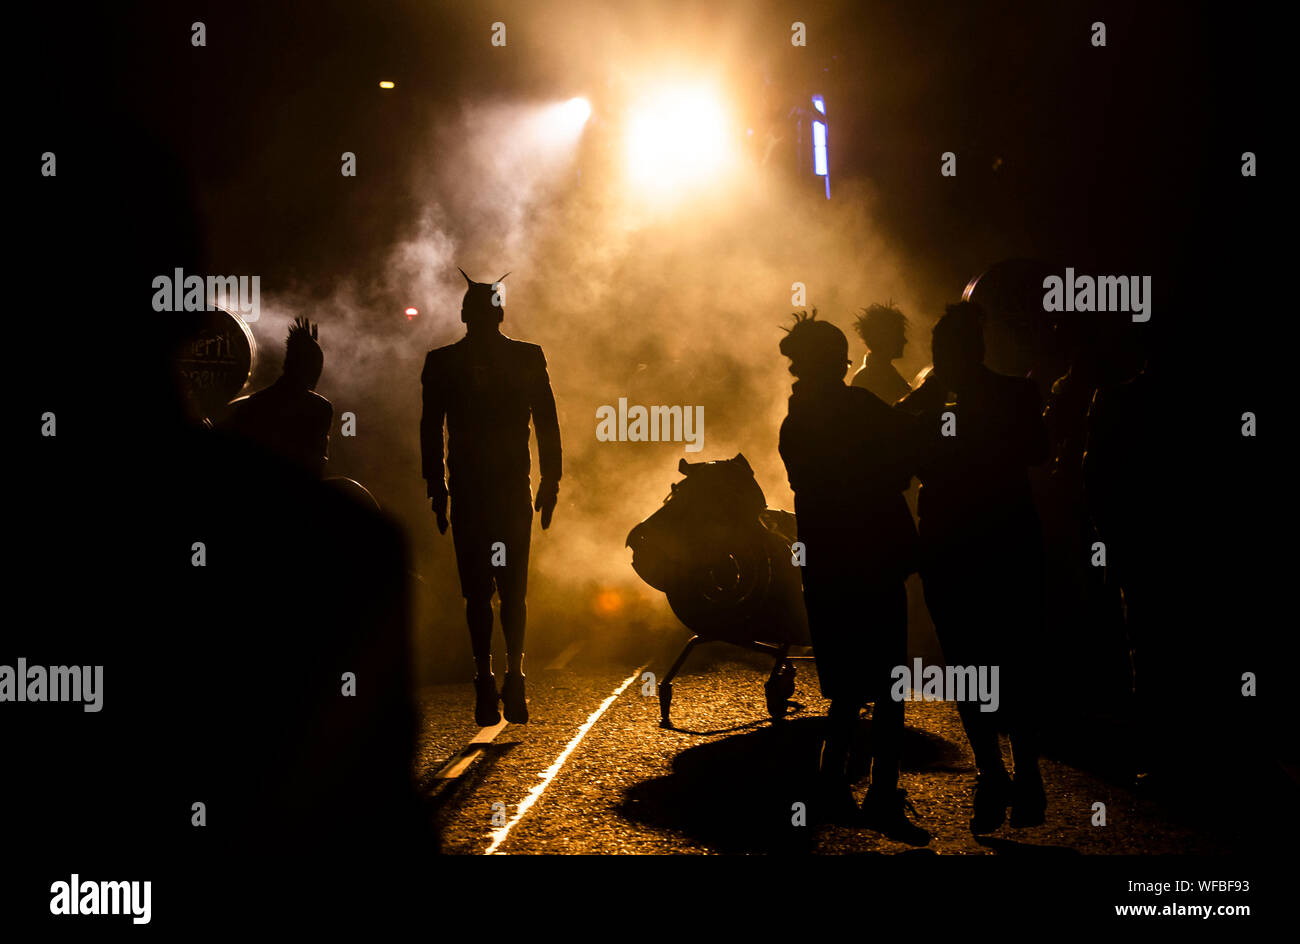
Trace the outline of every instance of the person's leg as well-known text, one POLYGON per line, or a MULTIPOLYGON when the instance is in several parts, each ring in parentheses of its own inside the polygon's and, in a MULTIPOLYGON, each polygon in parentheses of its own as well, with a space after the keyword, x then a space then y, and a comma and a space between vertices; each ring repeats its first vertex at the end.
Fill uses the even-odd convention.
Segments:
POLYGON ((899 764, 905 716, 905 702, 893 697, 893 669, 906 663, 907 645, 907 598, 905 586, 899 583, 872 593, 869 598, 866 629, 872 640, 869 670, 871 674, 869 684, 870 699, 873 703, 871 789, 879 788, 887 793, 896 789, 899 776, 899 764))
POLYGON ((871 592, 866 598, 868 619, 865 627, 871 642, 867 665, 870 697, 874 704, 871 724, 872 758, 870 787, 862 805, 864 824, 891 838, 914 845, 925 845, 931 838, 929 832, 908 820, 907 811, 916 812, 898 785, 905 705, 903 701, 893 697, 893 668, 906 664, 907 594, 904 584, 900 582, 871 592))
POLYGON ((819 764, 819 771, 828 782, 835 786, 848 783, 848 762, 860 715, 860 705, 852 698, 840 697, 832 699, 827 713, 826 732, 823 742, 819 764))
MULTIPOLYGON (((978 634, 988 631, 990 619, 998 619, 998 614, 989 614, 985 602, 987 591, 981 570, 973 559, 963 555, 938 567, 932 565, 923 575, 926 602, 933 618, 946 665, 952 666, 989 666, 987 646, 981 644, 978 634)), ((977 774, 971 830, 978 833, 990 831, 1005 823, 1006 809, 1010 804, 1012 781, 1005 768, 999 743, 996 712, 982 712, 976 700, 968 698, 956 706, 975 759, 977 774)))
MULTIPOLYGON (((856 820, 858 812, 849 777, 849 759, 858 724, 862 698, 852 687, 852 653, 845 645, 846 633, 856 616, 842 595, 843 577, 826 563, 837 559, 827 554, 819 554, 813 565, 802 568, 804 598, 820 691, 830 702, 824 724, 818 763, 817 818, 825 822, 847 822, 856 820)), ((801 527, 800 539, 819 551, 823 545, 806 527, 801 527)))
POLYGON ((1024 566, 1019 570, 1020 578, 1004 587, 1007 617, 1001 655, 1003 666, 1003 709, 1007 714, 1014 769, 1014 790, 1011 824, 1018 827, 1038 825, 1045 821, 1046 797, 1039 766, 1041 736, 1039 720, 1042 702, 1040 680, 1046 668, 1035 664, 1041 649, 1041 636, 1045 618, 1045 577, 1041 553, 1034 543, 1027 539, 1024 550, 1024 566))
POLYGON ((493 616, 490 596, 477 595, 472 598, 466 597, 466 617, 471 639, 471 645, 477 675, 488 675, 492 674, 491 634, 493 623, 493 616))
POLYGON ((1038 762, 1041 738, 1037 718, 1039 706, 1035 697, 1035 680, 1037 671, 1043 671, 1032 664, 1032 651, 1021 651, 1017 646, 1015 651, 1008 651, 1003 659, 1001 693, 1003 709, 1007 714, 1015 775, 1017 779, 1036 780, 1039 776, 1038 762))
POLYGON ((522 501, 515 500, 500 519, 506 556, 506 566, 497 569, 496 580, 501 606, 501 621, 507 649, 507 672, 502 690, 506 718, 513 723, 526 723, 528 719, 523 670, 526 620, 526 598, 532 512, 526 491, 522 501))
MULTIPOLYGON (((958 703, 958 711, 974 755, 977 769, 982 776, 1008 777, 998 737, 997 712, 984 712, 976 701, 968 699, 958 703)), ((977 663, 952 661, 948 664, 965 666, 977 663)))
MULTIPOLYGON (((923 575, 925 599, 933 619, 945 662, 949 666, 978 666, 986 663, 977 635, 988 632, 988 626, 983 625, 981 600, 985 595, 978 576, 970 577, 969 571, 946 567, 929 569, 923 575)), ((996 714, 980 711, 976 700, 958 701, 957 709, 979 770, 993 776, 1007 776, 998 741, 996 714)))
POLYGON ((479 725, 489 727, 499 722, 500 716, 497 706, 499 699, 492 670, 491 637, 493 618, 491 603, 493 584, 490 568, 490 540, 484 531, 481 511, 468 501, 457 502, 453 496, 451 507, 451 528, 462 590, 466 603, 466 617, 476 671, 474 682, 476 691, 475 720, 479 725))

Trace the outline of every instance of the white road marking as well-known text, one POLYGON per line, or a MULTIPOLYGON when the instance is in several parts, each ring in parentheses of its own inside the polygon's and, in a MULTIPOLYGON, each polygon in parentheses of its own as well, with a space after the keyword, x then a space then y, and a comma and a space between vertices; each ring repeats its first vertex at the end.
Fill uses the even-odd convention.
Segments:
POLYGON ((479 732, 470 742, 471 745, 482 745, 491 743, 500 732, 509 723, 503 718, 497 724, 490 727, 481 728, 479 732))
POLYGON ((513 818, 491 834, 492 840, 484 854, 489 855, 494 854, 507 837, 511 830, 537 801, 564 764, 594 724, 608 708, 626 689, 632 682, 636 681, 649 663, 646 663, 621 683, 618 687, 588 718, 580 727, 574 737, 550 767, 539 775, 541 782, 530 790, 527 796, 521 801, 513 818))
POLYGON ((581 644, 575 641, 563 650, 546 668, 549 670, 554 670, 563 669, 581 648, 581 644))
POLYGON ((454 779, 462 775, 487 744, 491 743, 500 732, 508 724, 504 719, 490 727, 483 727, 471 740, 466 747, 459 751, 434 775, 434 780, 454 779))

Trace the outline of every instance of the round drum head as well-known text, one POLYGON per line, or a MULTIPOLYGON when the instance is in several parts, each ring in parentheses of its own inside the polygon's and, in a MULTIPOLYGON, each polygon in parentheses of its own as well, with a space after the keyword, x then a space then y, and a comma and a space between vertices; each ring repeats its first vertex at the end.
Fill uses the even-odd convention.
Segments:
POLYGON ((227 403, 238 395, 250 377, 256 352, 256 344, 248 326, 239 315, 223 307, 196 313, 194 325, 175 355, 175 365, 184 393, 199 417, 210 417, 220 414, 227 403))
POLYGON ((986 318, 984 329, 987 365, 996 371, 1022 377, 1032 370, 1044 367, 1051 358, 1053 315, 1043 310, 1044 278, 1060 272, 1044 261, 1031 259, 1011 259, 998 262, 969 282, 962 295, 962 300, 976 302, 984 311, 986 318))

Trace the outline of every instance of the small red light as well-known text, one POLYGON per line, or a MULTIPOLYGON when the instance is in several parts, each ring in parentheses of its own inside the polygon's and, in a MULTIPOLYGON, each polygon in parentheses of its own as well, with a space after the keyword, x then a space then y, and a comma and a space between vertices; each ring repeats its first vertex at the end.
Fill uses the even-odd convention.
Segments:
POLYGON ((417 308, 411 307, 405 308, 405 314, 409 321, 410 320, 417 316, 418 316, 419 312, 417 308))

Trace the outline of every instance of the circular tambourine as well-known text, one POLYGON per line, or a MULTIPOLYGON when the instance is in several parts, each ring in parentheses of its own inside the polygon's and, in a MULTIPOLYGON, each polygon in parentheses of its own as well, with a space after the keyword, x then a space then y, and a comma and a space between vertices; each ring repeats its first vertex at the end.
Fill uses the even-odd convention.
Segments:
POLYGON ((221 306, 210 310, 193 313, 194 322, 174 356, 174 364, 182 390, 196 416, 203 418, 216 417, 223 413, 226 405, 238 395, 250 378, 256 353, 256 343, 247 323, 236 313, 221 306))
POLYGON ((326 486, 350 501, 375 511, 380 511, 381 507, 370 491, 354 479, 340 475, 325 476, 324 482, 326 486))
POLYGON ((993 370, 1013 376, 1025 376, 1032 373, 1041 384, 1049 384, 1061 372, 1052 337, 1053 316, 1043 310, 1043 278, 1061 271, 1041 260, 1017 258, 998 262, 967 284, 961 299, 979 304, 986 316, 984 335, 986 350, 985 363, 993 370))

